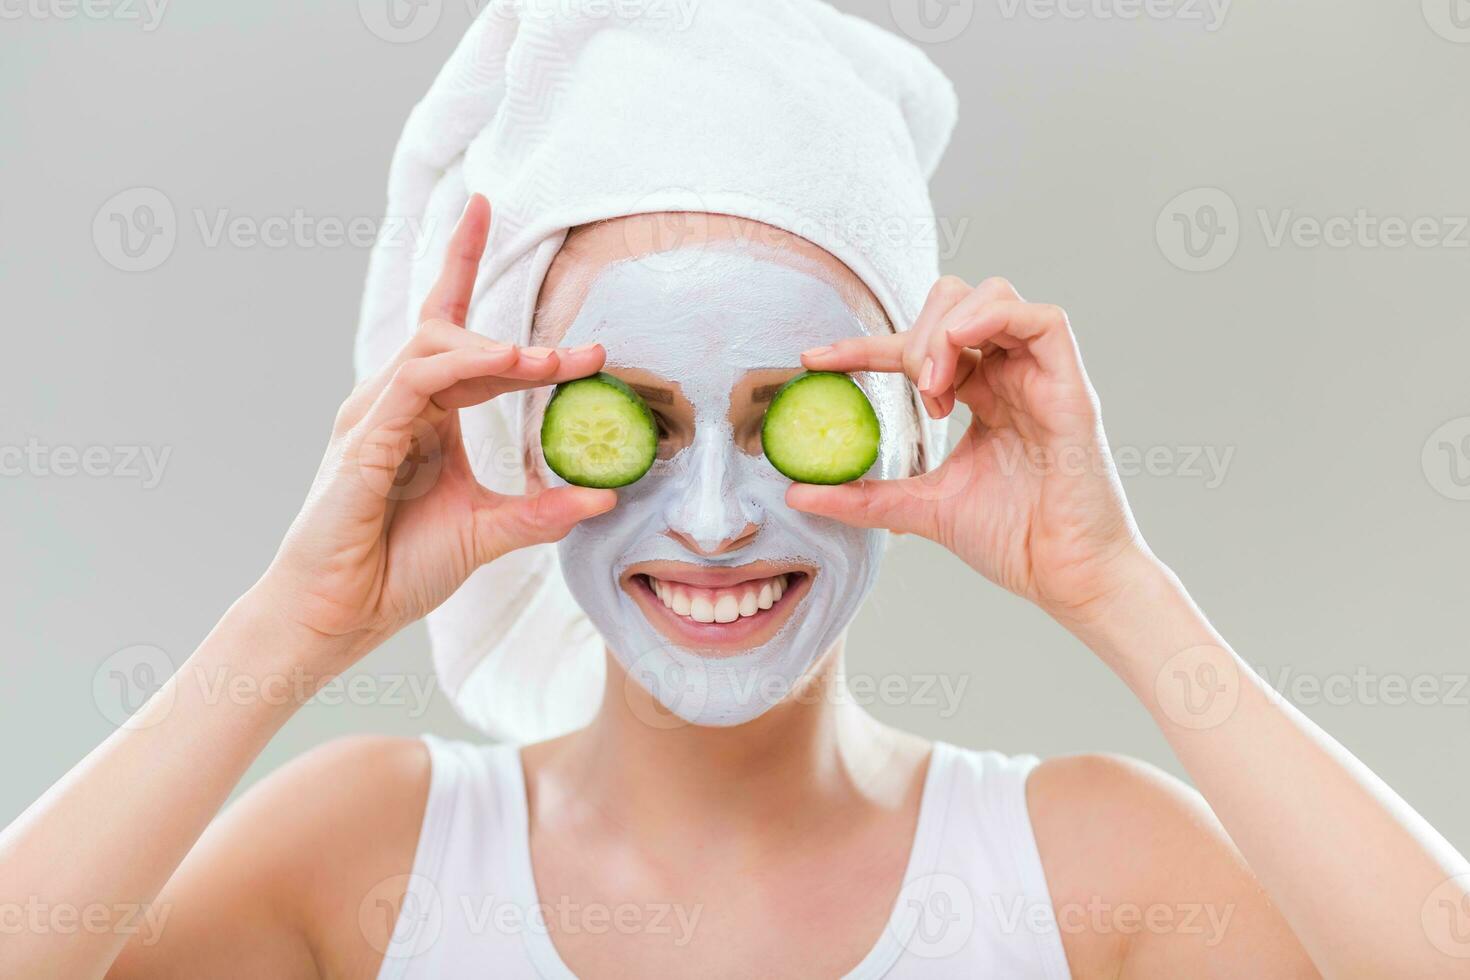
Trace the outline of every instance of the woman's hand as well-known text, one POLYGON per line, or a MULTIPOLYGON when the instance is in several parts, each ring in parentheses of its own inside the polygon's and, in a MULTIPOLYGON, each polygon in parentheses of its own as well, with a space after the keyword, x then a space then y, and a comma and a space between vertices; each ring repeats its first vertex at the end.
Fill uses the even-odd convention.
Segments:
POLYGON ((1025 302, 1007 281, 992 278, 974 289, 952 276, 935 285, 913 330, 901 334, 853 339, 804 355, 804 365, 812 370, 902 372, 917 386, 931 417, 948 417, 957 401, 969 407, 974 419, 947 460, 931 474, 894 481, 864 481, 837 487, 793 486, 787 496, 791 507, 853 524, 919 534, 944 545, 994 582, 1034 602, 1065 623, 1074 626, 1093 620, 1126 583, 1137 559, 1152 561, 1132 518, 1103 433, 1097 397, 1087 377, 1065 313, 1057 307, 1025 302))
POLYGON ((579 521, 609 510, 617 502, 614 492, 562 487, 523 498, 492 493, 475 480, 461 433, 458 411, 512 391, 588 376, 601 369, 606 353, 598 346, 577 350, 520 349, 466 331, 463 327, 490 223, 489 202, 477 195, 471 199, 449 245, 442 274, 421 310, 419 330, 383 371, 354 390, 339 410, 327 452, 306 502, 259 588, 292 623, 342 643, 356 657, 439 605, 479 566, 526 545, 560 539, 579 521))

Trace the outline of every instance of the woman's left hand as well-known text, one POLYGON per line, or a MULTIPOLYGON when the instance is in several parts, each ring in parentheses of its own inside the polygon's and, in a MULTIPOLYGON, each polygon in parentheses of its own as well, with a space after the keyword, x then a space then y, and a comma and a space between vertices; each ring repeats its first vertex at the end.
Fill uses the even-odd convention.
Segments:
POLYGON ((1025 302, 1006 280, 992 278, 973 288, 952 276, 935 285, 914 328, 902 334, 851 339, 804 355, 803 364, 811 370, 903 372, 917 387, 931 417, 947 417, 958 401, 969 407, 974 419, 944 464, 929 474, 891 481, 866 481, 831 487, 794 485, 787 501, 795 509, 857 525, 918 534, 942 544, 997 584, 1032 601, 1071 627, 1089 624, 1127 583, 1140 562, 1153 562, 1132 518, 1103 433, 1097 396, 1088 379, 1065 312, 1058 307, 1025 302))
POLYGON ((1103 433, 1098 404, 1062 310, 1025 302, 1001 279, 973 288, 948 278, 936 287, 911 333, 853 339, 803 357, 808 369, 902 372, 916 383, 931 415, 946 416, 958 400, 975 416, 947 461, 927 476, 826 487, 794 485, 787 491, 790 506, 853 524, 919 533, 949 548, 992 580, 1042 606, 1114 668, 1154 718, 1205 802, 1167 778, 1103 760, 1050 760, 1038 769, 1027 795, 1040 794, 1032 814, 1075 855, 1119 844, 1115 829, 1098 841, 1082 840, 1072 814, 1080 798, 1105 827, 1128 827, 1124 849, 1150 858, 1133 864, 1149 873, 1099 885, 1095 866, 1072 896, 1123 893, 1130 905, 1162 908, 1177 899, 1182 880, 1170 870, 1188 864, 1189 882, 1206 909, 1238 909, 1225 948, 1174 934, 1137 937, 1121 967, 1112 952, 1098 961, 1107 975, 1199 975, 1209 964, 1240 961, 1243 975, 1464 977, 1463 943, 1442 911, 1470 907, 1470 865, 1397 795, 1249 669, 1210 625, 1178 580, 1151 555, 1132 519, 1103 433), (1371 897, 1358 885, 1373 880, 1371 897))

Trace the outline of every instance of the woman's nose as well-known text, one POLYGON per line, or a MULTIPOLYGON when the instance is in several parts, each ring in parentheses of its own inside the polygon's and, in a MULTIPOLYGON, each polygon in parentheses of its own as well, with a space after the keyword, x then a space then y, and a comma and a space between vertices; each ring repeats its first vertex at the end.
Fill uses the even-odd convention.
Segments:
POLYGON ((687 451, 692 454, 691 465, 683 475, 667 516, 670 535, 692 551, 709 556, 726 553, 747 544, 759 528, 754 514, 748 512, 741 500, 736 484, 733 454, 738 451, 727 433, 711 433, 697 438, 687 451))

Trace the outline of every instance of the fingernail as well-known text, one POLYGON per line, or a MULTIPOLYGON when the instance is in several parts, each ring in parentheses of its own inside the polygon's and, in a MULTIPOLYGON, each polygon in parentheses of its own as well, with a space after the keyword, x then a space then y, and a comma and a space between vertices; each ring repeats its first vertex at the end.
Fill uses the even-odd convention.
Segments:
POLYGON ((554 351, 541 347, 528 347, 521 350, 523 356, 538 360, 543 360, 549 358, 554 351))
POLYGON ((812 349, 805 352, 803 356, 808 357, 821 357, 831 353, 835 349, 831 346, 824 346, 818 348, 812 349))
POLYGON ((918 387, 924 391, 928 391, 933 378, 934 363, 932 358, 927 358, 923 364, 918 382, 918 387))
POLYGON ((581 354, 590 352, 596 350, 600 344, 597 343, 591 343, 571 349, 570 353, 575 354, 581 354))

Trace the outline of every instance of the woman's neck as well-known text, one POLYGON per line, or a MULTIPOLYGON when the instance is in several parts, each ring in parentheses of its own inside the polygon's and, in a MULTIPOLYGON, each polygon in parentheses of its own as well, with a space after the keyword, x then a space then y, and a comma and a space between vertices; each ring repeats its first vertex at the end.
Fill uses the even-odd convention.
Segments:
POLYGON ((610 656, 603 704, 592 725, 565 738, 526 750, 534 806, 564 818, 612 823, 657 847, 718 837, 727 845, 746 844, 764 851, 782 844, 771 836, 796 825, 791 815, 801 813, 802 836, 810 834, 813 823, 854 817, 854 807, 872 806, 887 809, 904 805, 911 795, 916 771, 928 752, 924 741, 882 726, 845 694, 840 641, 791 696, 753 721, 731 729, 691 726, 668 712, 610 656))

